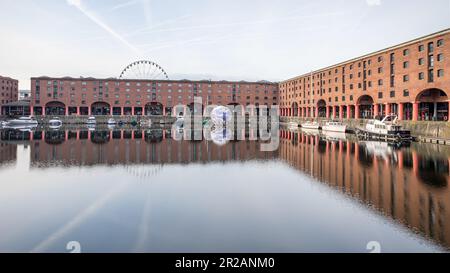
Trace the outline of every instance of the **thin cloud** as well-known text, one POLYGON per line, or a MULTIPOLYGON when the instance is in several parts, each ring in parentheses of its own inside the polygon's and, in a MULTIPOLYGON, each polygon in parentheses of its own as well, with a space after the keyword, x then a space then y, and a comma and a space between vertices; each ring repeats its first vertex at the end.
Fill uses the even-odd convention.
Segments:
POLYGON ((121 9, 138 4, 141 1, 139 0, 134 0, 132 1, 124 2, 116 5, 111 8, 110 11, 113 11, 121 9))
POLYGON ((139 55, 142 53, 134 46, 130 43, 123 37, 109 26, 100 19, 98 17, 95 13, 88 10, 84 7, 81 0, 67 0, 67 3, 75 7, 87 17, 96 24, 107 32, 124 45, 135 53, 139 55))
POLYGON ((309 15, 294 16, 282 18, 262 20, 248 21, 236 22, 215 24, 201 25, 181 27, 168 28, 162 29, 158 29, 143 31, 139 34, 146 34, 157 33, 182 31, 195 30, 207 29, 224 28, 236 27, 241 26, 258 25, 285 22, 318 17, 327 17, 332 16, 343 15, 348 14, 345 12, 332 12, 328 13, 325 13, 309 15))
POLYGON ((370 6, 380 6, 382 4, 381 1, 382 0, 366 0, 367 5, 370 6))
POLYGON ((143 5, 144 13, 147 25, 150 26, 151 26, 152 22, 152 18, 151 5, 150 0, 141 0, 143 5))
POLYGON ((159 23, 154 24, 151 26, 147 26, 142 28, 136 29, 136 30, 124 35, 124 37, 129 37, 140 33, 144 31, 148 31, 156 29, 161 27, 164 26, 172 24, 177 23, 186 19, 192 17, 192 14, 187 14, 181 16, 163 21, 159 23))

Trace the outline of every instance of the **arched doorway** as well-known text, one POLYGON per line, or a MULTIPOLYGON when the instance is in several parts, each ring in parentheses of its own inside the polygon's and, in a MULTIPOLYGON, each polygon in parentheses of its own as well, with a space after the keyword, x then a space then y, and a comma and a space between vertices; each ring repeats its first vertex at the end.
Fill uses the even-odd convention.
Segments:
POLYGON ((323 100, 319 100, 317 104, 318 112, 318 117, 321 118, 326 118, 327 116, 327 106, 325 100, 321 99, 323 100))
POLYGON ((66 108, 65 103, 53 101, 55 102, 50 102, 45 105, 45 111, 46 115, 53 115, 62 116, 66 114, 66 108))
POLYGON ((106 116, 111 114, 110 110, 110 106, 108 103, 104 102, 96 102, 91 105, 91 115, 98 116, 106 116))
POLYGON ((295 102, 291 105, 291 107, 292 111, 291 109, 292 116, 297 117, 298 115, 298 111, 299 109, 298 104, 299 103, 295 102))
POLYGON ((145 115, 148 116, 162 116, 164 113, 163 108, 164 110, 164 106, 160 103, 156 102, 152 102, 145 105, 145 115))
POLYGON ((358 101, 359 109, 359 118, 362 119, 371 119, 373 118, 374 110, 374 106, 373 108, 374 102, 374 101, 372 97, 368 95, 364 95, 360 97, 358 101))
POLYGON ((429 89, 422 92, 417 96, 416 101, 419 105, 418 120, 429 121, 448 121, 449 113, 449 103, 447 94, 443 91, 439 89, 429 89))

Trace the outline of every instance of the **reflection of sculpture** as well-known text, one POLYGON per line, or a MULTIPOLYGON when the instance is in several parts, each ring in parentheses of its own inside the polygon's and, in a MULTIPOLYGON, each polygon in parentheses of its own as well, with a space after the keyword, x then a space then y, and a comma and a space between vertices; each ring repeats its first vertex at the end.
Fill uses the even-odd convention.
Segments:
POLYGON ((215 108, 214 108, 211 113, 211 119, 213 122, 216 128, 221 128, 225 127, 226 123, 231 121, 232 117, 232 113, 229 108, 223 106, 219 106, 215 108))
POLYGON ((232 135, 231 131, 223 128, 217 128, 213 131, 211 131, 211 138, 214 143, 219 146, 222 146, 226 144, 232 139, 232 135))

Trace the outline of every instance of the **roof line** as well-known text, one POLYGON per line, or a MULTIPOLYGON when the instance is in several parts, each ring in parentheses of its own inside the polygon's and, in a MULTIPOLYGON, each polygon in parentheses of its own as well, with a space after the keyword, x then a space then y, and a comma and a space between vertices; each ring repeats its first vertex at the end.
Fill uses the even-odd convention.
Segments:
POLYGON ((293 77, 279 83, 286 83, 286 82, 294 80, 307 76, 309 77, 312 73, 317 73, 347 64, 352 63, 359 60, 377 55, 388 51, 393 50, 409 45, 425 40, 449 33, 450 33, 450 28, 449 28, 430 34, 399 44, 392 46, 370 53, 345 61, 317 70, 311 72, 305 73, 299 76, 293 77))
POLYGON ((241 84, 255 84, 268 85, 279 84, 276 82, 272 82, 263 80, 259 81, 238 81, 216 80, 190 80, 186 79, 178 80, 162 80, 140 79, 130 79, 108 78, 104 78, 82 77, 77 78, 71 77, 55 77, 41 76, 39 77, 31 77, 31 80, 35 80, 39 79, 44 80, 74 80, 97 81, 131 81, 154 82, 174 82, 197 83, 229 83, 234 84, 232 83, 241 84))

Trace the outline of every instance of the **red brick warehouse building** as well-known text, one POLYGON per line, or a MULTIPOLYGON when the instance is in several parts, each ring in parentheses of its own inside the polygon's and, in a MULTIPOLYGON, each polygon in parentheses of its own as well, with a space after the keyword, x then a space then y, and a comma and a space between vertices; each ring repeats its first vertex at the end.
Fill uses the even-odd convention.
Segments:
POLYGON ((18 91, 18 80, 17 80, 7 77, 0 76, 0 109, 3 109, 3 106, 9 103, 17 101, 19 92, 18 91))
POLYGON ((278 84, 263 81, 259 82, 199 81, 183 80, 179 81, 165 80, 132 80, 116 79, 72 78, 68 77, 60 78, 39 77, 31 79, 31 107, 34 115, 119 115, 171 115, 174 106, 187 105, 194 112, 194 97, 201 97, 203 102, 203 109, 207 105, 258 105, 278 105, 278 84))
POLYGON ((310 73, 284 81, 280 83, 280 101, 281 115, 285 117, 318 118, 364 119, 389 114, 397 114, 400 120, 426 120, 449 121, 450 69, 450 28, 424 37, 357 58, 310 73))

